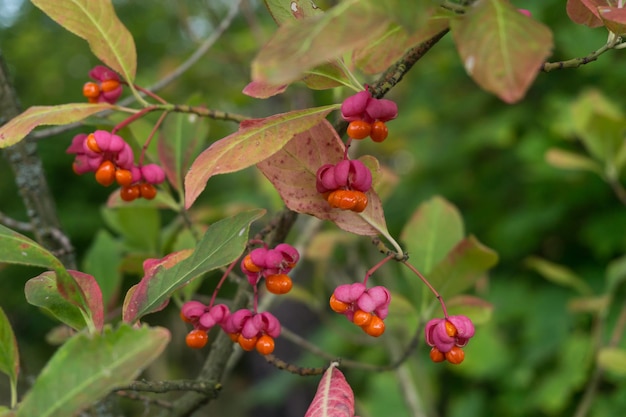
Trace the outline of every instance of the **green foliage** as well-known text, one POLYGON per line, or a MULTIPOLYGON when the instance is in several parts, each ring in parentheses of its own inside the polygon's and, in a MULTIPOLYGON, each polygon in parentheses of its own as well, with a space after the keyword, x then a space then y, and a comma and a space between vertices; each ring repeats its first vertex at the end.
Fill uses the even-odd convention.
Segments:
POLYGON ((19 363, 19 353, 15 336, 10 323, 3 309, 0 306, 0 371, 8 376, 11 387, 11 406, 14 407, 17 399, 16 396, 16 392, 17 380, 20 368, 19 363))

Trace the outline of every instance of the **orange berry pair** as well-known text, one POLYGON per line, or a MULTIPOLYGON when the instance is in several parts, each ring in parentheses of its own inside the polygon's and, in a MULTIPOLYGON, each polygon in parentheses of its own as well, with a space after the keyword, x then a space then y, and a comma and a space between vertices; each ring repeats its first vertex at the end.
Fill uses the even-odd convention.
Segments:
POLYGON ((360 191, 354 190, 347 190, 339 189, 334 191, 333 191, 328 195, 327 200, 330 206, 334 208, 339 208, 343 210, 350 210, 356 212, 363 212, 367 206, 368 202, 366 194, 360 191))
POLYGON ((443 353, 436 347, 432 347, 430 353, 430 357, 433 362, 437 363, 446 360, 452 364, 459 364, 463 362, 464 358, 464 350, 457 346, 453 346, 451 350, 447 352, 443 353))
POLYGON ((130 185, 126 185, 121 188, 120 193, 120 197, 125 201, 129 202, 141 197, 148 200, 155 198, 157 191, 155 187, 151 184, 147 183, 142 183, 140 184, 130 185))
POLYGON ((354 312, 353 319, 353 323, 361 328, 364 332, 373 337, 379 337, 384 333, 385 329, 385 325, 383 320, 379 317, 374 314, 366 312, 362 310, 358 310, 354 312))
POLYGON ((83 96, 87 98, 90 103, 96 103, 103 92, 107 93, 112 91, 116 89, 120 86, 120 81, 112 79, 103 81, 99 84, 94 82, 88 82, 84 84, 82 92, 83 92, 83 96))
POLYGON ((198 329, 194 329, 187 334, 186 339, 186 343, 188 347, 196 349, 201 349, 207 344, 208 340, 208 335, 206 331, 198 329))
POLYGON ((271 275, 265 278, 265 283, 267 290, 271 293, 278 295, 286 294, 291 290, 292 286, 292 281, 288 275, 284 274, 274 274, 276 275, 271 275))
POLYGON ((231 339, 232 340, 240 345, 241 348, 246 351, 251 351, 255 349, 261 354, 264 355, 270 354, 274 351, 275 345, 274 339, 270 336, 265 334, 261 335, 260 337, 256 336, 252 338, 245 338, 243 335, 239 334, 237 335, 230 335, 231 339))
POLYGON ((371 123, 361 120, 356 120, 349 123, 347 130, 347 134, 350 138, 358 140, 363 139, 369 136, 375 142, 382 142, 388 137, 388 129, 384 121, 378 121, 371 123))
POLYGON ((100 165, 95 174, 95 178, 98 183, 106 187, 112 185, 115 181, 121 186, 129 186, 132 182, 132 174, 130 170, 117 168, 111 161, 105 160, 100 165))

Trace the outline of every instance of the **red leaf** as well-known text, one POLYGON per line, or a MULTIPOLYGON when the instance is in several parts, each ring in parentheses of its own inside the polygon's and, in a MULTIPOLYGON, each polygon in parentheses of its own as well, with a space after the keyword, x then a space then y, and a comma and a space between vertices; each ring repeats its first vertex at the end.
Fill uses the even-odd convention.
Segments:
POLYGON ((602 26, 602 22, 597 14, 596 7, 588 8, 582 0, 568 0, 566 7, 567 13, 569 17, 573 22, 591 27, 592 28, 602 26))
POLYGON ((612 32, 618 35, 622 35, 626 33, 626 8, 602 7, 598 7, 598 11, 600 15, 605 26, 612 32))
POLYGON ((214 143, 207 149, 201 153, 193 163, 185 178, 185 205, 188 209, 204 189, 208 180, 214 175, 239 171, 255 164, 271 156, 282 148, 296 134, 306 131, 326 117, 332 110, 337 109, 339 105, 326 106, 284 113, 260 119, 253 119, 242 122, 238 131, 214 143))
POLYGON ((256 98, 263 99, 271 97, 275 95, 280 94, 286 90, 288 86, 288 84, 281 85, 277 86, 261 81, 252 81, 242 90, 243 94, 256 98))
POLYGON ((339 364, 334 361, 324 374, 320 382, 315 396, 304 417, 354 417, 354 395, 342 372, 335 367, 339 364))
POLYGON ((469 13, 451 21, 451 28, 456 45, 467 72, 482 88, 497 95, 508 104, 521 100, 536 77, 540 66, 549 55, 553 44, 551 30, 544 25, 522 14, 506 0, 486 0, 475 3, 469 13))
POLYGON ((78 271, 72 270, 68 270, 68 273, 72 276, 83 292, 87 308, 91 316, 94 325, 97 330, 102 330, 104 323, 104 310, 102 294, 101 290, 95 278, 91 275, 78 271))
POLYGON ((381 201, 373 189, 366 193, 369 201, 366 210, 360 213, 331 208, 321 194, 316 191, 316 174, 319 167, 327 163, 335 164, 343 159, 344 151, 344 145, 328 121, 324 120, 310 129, 297 135, 278 152, 256 165, 275 187, 288 207, 296 212, 309 214, 324 220, 330 220, 344 230, 361 235, 375 235, 379 233, 386 234, 387 232, 381 201))

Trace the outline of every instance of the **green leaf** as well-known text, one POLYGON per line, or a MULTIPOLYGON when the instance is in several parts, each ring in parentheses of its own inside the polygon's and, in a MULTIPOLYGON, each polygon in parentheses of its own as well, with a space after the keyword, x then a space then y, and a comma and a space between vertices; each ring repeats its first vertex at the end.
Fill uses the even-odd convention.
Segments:
POLYGON ((602 176, 603 172, 602 167, 595 161, 585 156, 575 153, 555 148, 551 148, 546 152, 545 157, 546 161, 553 166, 558 168, 572 170, 580 170, 589 171, 602 176))
POLYGON ((207 149, 201 153, 193 163, 185 178, 185 203, 186 209, 190 207, 205 187, 207 182, 213 175, 238 171, 262 161, 277 152, 297 134, 307 130, 321 121, 333 110, 337 109, 341 105, 331 105, 322 107, 300 110, 279 114, 261 119, 253 119, 242 122, 238 131, 214 143, 207 149))
POLYGON ((154 271, 146 271, 146 275, 133 291, 128 294, 125 303, 123 315, 125 321, 133 322, 163 305, 176 290, 197 276, 230 263, 237 259, 243 251, 248 238, 250 223, 264 215, 264 210, 253 210, 238 214, 230 218, 221 220, 211 225, 190 256, 172 266, 155 268, 154 271))
POLYGON ((613 293, 620 284, 626 280, 626 256, 623 256, 611 262, 607 267, 606 280, 607 293, 613 293))
POLYGON ((115 211, 126 245, 130 248, 147 252, 153 254, 158 253, 159 236, 161 225, 159 211, 154 207, 125 206, 127 207, 118 207, 115 211))
POLYGON ((386 21, 380 14, 367 4, 354 0, 342 2, 322 15, 310 17, 295 21, 287 21, 279 27, 272 39, 262 48, 252 64, 252 81, 262 81, 277 85, 286 84, 299 79, 304 72, 326 62, 340 58, 344 53, 365 45, 371 40, 380 35, 386 28, 386 21))
POLYGON ((161 130, 161 134, 158 143, 158 150, 159 160, 167 176, 168 180, 176 190, 183 191, 183 179, 193 160, 198 154, 203 143, 209 132, 209 126, 207 118, 201 118, 195 115, 183 114, 172 114, 166 119, 161 130))
POLYGON ((57 258, 48 251, 35 242, 28 238, 1 225, 0 226, 0 262, 37 266, 55 270, 57 277, 57 284, 59 292, 67 301, 88 311, 84 295, 79 285, 68 272, 57 258))
POLYGON ((16 395, 16 387, 19 370, 19 353, 15 336, 10 323, 3 309, 0 306, 0 371, 8 375, 10 381, 12 401, 14 404, 17 400, 16 395))
POLYGON ((480 243, 475 237, 469 236, 458 243, 447 255, 443 260, 439 262, 427 277, 434 288, 436 288, 445 299, 458 294, 472 287, 475 283, 486 271, 497 263, 498 257, 496 252, 480 243))
POLYGON ((103 303, 106 305, 111 301, 115 299, 118 294, 122 278, 120 267, 122 260, 121 246, 119 242, 105 230, 99 230, 96 235, 84 258, 83 265, 83 270, 95 278, 102 292, 103 303))
POLYGON ((63 125, 79 121, 89 116, 102 111, 113 108, 113 106, 107 103, 71 103, 67 104, 54 106, 33 106, 0 127, 0 149, 10 146, 20 141, 36 127, 42 125, 63 125))
POLYGON ((136 53, 134 40, 131 34, 117 16, 110 0, 31 0, 33 4, 66 29, 87 41, 93 53, 104 63, 112 69, 119 73, 130 83, 134 81, 136 70, 136 53))
POLYGON ((598 363, 602 368, 606 370, 622 376, 626 376, 626 350, 619 348, 604 348, 599 351, 598 357, 598 363))
POLYGON ((27 281, 25 288, 25 294, 27 302, 43 309, 58 320, 77 330, 83 329, 86 325, 85 317, 79 308, 62 297, 57 288, 57 284, 56 275, 52 272, 46 272, 27 281))
POLYGON ((316 15, 323 14, 323 11, 317 6, 313 0, 263 0, 272 17, 278 25, 281 25, 282 23, 316 15))
POLYGON ((306 74, 302 80, 309 88, 316 90, 321 90, 328 89, 340 86, 346 86, 351 87, 352 85, 347 74, 342 67, 334 63, 326 63, 306 71, 306 74))
POLYGON ((405 243, 405 247, 411 257, 411 261, 421 273, 426 274, 430 273, 437 263, 444 259, 448 252, 464 237, 464 228, 462 218, 456 207, 440 196, 435 196, 428 201, 420 205, 406 224, 401 232, 400 239, 405 243))
POLYGON ((367 3, 375 9, 380 11, 381 16, 383 16, 402 26, 407 32, 412 33, 418 28, 423 26, 434 10, 433 3, 431 0, 387 0, 383 1, 377 0, 367 0, 367 3))
POLYGON ((497 95, 508 104, 519 101, 525 94, 539 72, 538 69, 549 55, 553 47, 552 34, 549 28, 533 19, 522 14, 506 0, 486 0, 474 3, 466 14, 451 21, 452 34, 467 73, 484 89, 497 95))
POLYGON ((57 350, 37 379, 31 390, 25 397, 18 410, 17 417, 66 417, 75 415, 107 395, 112 389, 129 383, 162 352, 169 341, 170 335, 168 329, 143 327, 138 329, 122 324, 117 330, 107 329, 101 334, 89 335, 83 333, 77 334, 57 350))
POLYGON ((309 214, 324 220, 328 220, 333 222, 342 229, 360 235, 375 235, 379 234, 388 235, 382 204, 374 190, 370 189, 366 194, 368 201, 366 209, 361 213, 357 213, 347 210, 342 210, 330 207, 325 197, 316 190, 316 175, 318 168, 325 164, 335 164, 343 159, 344 151, 344 146, 330 122, 324 121, 297 135, 278 152, 256 165, 275 187, 288 208, 296 212, 309 214))
POLYGON ((568 268, 537 257, 532 256, 526 259, 525 264, 528 267, 534 270, 547 280, 559 285, 572 288, 583 295, 590 295, 594 292, 585 281, 568 268))

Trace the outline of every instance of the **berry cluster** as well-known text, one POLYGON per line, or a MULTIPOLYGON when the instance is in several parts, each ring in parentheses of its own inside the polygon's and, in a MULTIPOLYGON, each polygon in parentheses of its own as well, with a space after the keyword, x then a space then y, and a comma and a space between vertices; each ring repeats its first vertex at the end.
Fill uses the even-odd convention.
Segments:
POLYGON ((205 305, 197 301, 191 301, 184 304, 181 310, 181 318, 186 322, 193 324, 194 328, 187 336, 186 341, 187 345, 192 348, 203 348, 208 341, 208 332, 214 325, 219 325, 226 334, 244 350, 249 351, 256 349, 262 355, 272 354, 276 345, 274 339, 280 335, 281 329, 280 323, 275 316, 268 312, 258 313, 257 308, 258 295, 257 284, 263 277, 268 291, 277 294, 284 294, 290 291, 292 287, 292 281, 287 275, 296 265, 300 257, 298 251, 292 246, 284 242, 271 249, 264 247, 255 249, 245 256, 240 263, 241 269, 254 289, 254 309, 240 309, 232 314, 224 304, 212 305, 221 284, 235 264, 231 265, 217 287, 209 305, 205 305))
POLYGON ((88 100, 91 103, 105 102, 113 104, 118 100, 122 93, 122 87, 120 79, 117 73, 106 67, 102 66, 96 66, 89 72, 89 76, 96 82, 88 82, 83 85, 83 94, 88 100))
POLYGON ((106 187, 116 183, 121 186, 120 195, 124 201, 131 201, 137 198, 153 199, 156 195, 157 191, 153 184, 161 184, 165 178, 165 174, 162 168, 155 164, 149 164, 135 167, 133 151, 126 141, 119 136, 103 130, 97 130, 89 135, 83 134, 76 135, 66 152, 75 155, 73 169, 76 174, 81 175, 87 172, 95 172, 95 178, 98 183, 106 187))
POLYGON ((251 285, 256 286, 260 279, 264 277, 267 290, 272 293, 277 294, 286 294, 292 289, 292 281, 287 274, 290 272, 299 260, 299 253, 294 247, 285 243, 277 245, 274 249, 261 248, 257 248, 251 251, 241 262, 241 270, 246 275, 248 280, 251 285))
POLYGON ((468 317, 461 315, 451 316, 441 319, 433 319, 428 322, 425 328, 425 335, 427 344, 432 347, 430 352, 430 356, 433 362, 441 362, 445 360, 453 364, 460 364, 464 359, 464 352, 462 347, 466 346, 470 338, 474 335, 475 331, 473 324, 468 317))
POLYGON ((341 110, 342 116, 346 121, 350 122, 347 129, 347 134, 350 138, 359 140, 369 136, 374 142, 382 142, 388 137, 388 129, 385 122, 396 118, 398 113, 397 105, 393 101, 385 99, 377 99, 373 98, 368 90, 364 90, 348 98, 342 103, 341 110))
POLYGON ((343 284, 336 288, 330 299, 330 306, 332 310, 343 315, 350 321, 361 328, 367 334, 374 337, 378 337, 384 333, 385 329, 385 325, 383 320, 387 317, 391 297, 389 292, 384 286, 377 286, 367 289, 364 283, 343 284))
POLYGON ((329 164, 325 164, 320 167, 316 174, 316 187, 318 192, 325 195, 328 202, 331 207, 360 212, 364 211, 367 206, 368 200, 365 193, 371 188, 372 182, 372 175, 370 171, 361 161, 344 159, 335 165, 329 164))

